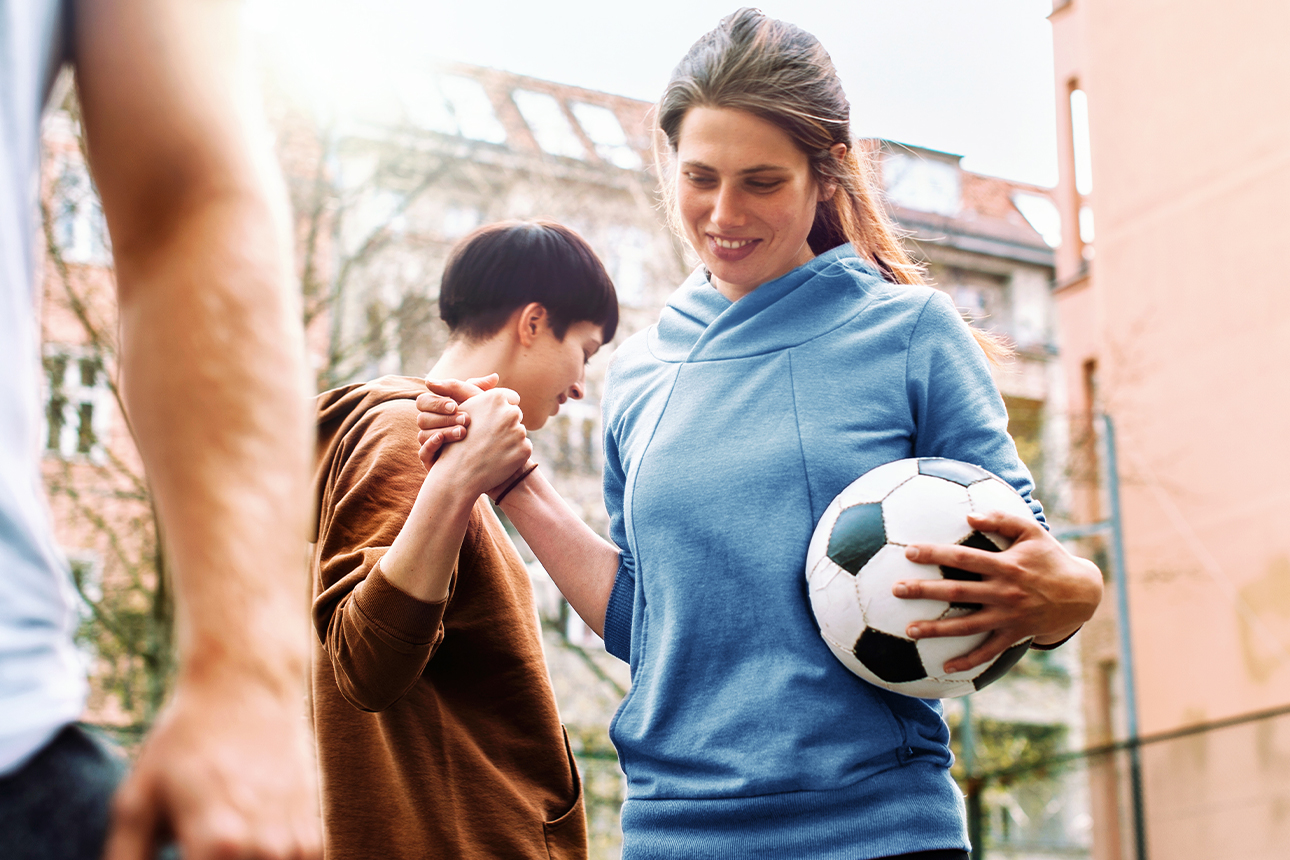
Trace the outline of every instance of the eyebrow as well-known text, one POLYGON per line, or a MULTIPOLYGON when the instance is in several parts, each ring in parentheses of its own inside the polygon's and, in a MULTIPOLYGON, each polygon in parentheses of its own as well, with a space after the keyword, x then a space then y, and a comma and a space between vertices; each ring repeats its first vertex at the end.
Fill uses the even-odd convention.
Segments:
MULTIPOLYGON (((785 165, 763 164, 751 167, 738 171, 736 175, 740 176, 763 172, 783 172, 789 170, 785 165)), ((690 160, 682 163, 682 168, 696 168, 716 172, 716 169, 702 162, 690 160)))

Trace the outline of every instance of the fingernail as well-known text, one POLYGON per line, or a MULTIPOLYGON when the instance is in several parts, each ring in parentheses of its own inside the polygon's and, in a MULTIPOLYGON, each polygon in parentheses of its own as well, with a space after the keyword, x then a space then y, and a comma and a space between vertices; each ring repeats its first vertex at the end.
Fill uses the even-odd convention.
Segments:
POLYGON ((897 583, 893 585, 892 592, 896 597, 905 597, 909 595, 910 591, 909 587, 904 583, 897 583))
POLYGON ((456 402, 450 400, 445 403, 446 414, 450 414, 456 412, 457 408, 456 402))
POLYGON ((456 418, 457 422, 461 425, 465 425, 468 419, 467 413, 459 413, 456 418))
POLYGON ((906 547, 906 558, 912 561, 916 561, 919 559, 921 552, 919 547, 914 546, 906 547))
POLYGON ((912 625, 906 629, 907 634, 910 638, 917 639, 922 635, 922 628, 915 625, 912 625))

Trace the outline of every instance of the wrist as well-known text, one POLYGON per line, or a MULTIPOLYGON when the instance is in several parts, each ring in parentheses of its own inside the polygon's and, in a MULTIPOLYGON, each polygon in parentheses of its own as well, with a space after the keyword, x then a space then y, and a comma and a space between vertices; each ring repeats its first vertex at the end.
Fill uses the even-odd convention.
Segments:
POLYGON ((517 489, 531 483, 526 480, 539 466, 535 461, 530 461, 506 482, 492 499, 495 505, 501 506, 504 500, 508 499, 517 489))
POLYGON ((307 673, 308 657, 303 645, 305 630, 301 628, 301 636, 289 636, 288 631, 295 633, 298 626, 291 624, 282 625, 280 618, 277 631, 255 635, 242 626, 236 646, 227 637, 195 635, 180 648, 179 667, 176 676, 176 690, 237 688, 239 696, 249 691, 258 690, 272 697, 296 703, 303 691, 307 673))
POLYGON ((1054 650, 1067 642, 1082 628, 1082 624, 1077 626, 1072 630, 1064 635, 1056 636, 1037 636, 1032 639, 1031 648, 1037 650, 1054 650))

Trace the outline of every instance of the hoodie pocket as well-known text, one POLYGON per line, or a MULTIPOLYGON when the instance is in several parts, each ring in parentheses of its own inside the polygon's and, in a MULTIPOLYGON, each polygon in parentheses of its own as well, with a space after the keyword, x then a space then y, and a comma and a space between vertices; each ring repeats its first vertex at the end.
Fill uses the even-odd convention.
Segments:
POLYGON ((575 797, 572 806, 560 816, 543 824, 545 840, 548 856, 552 860, 586 860, 588 853, 584 792, 579 770, 571 749, 566 730, 562 727, 567 759, 575 789, 575 797))

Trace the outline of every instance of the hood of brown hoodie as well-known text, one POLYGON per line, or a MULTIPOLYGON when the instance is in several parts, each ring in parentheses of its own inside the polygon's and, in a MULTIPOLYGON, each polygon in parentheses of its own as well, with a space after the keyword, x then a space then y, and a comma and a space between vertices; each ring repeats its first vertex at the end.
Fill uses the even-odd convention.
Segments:
POLYGON ((319 509, 335 457, 348 433, 369 410, 380 404, 394 400, 414 400, 428 389, 419 377, 385 376, 374 380, 333 389, 320 394, 315 397, 317 433, 316 459, 312 493, 314 512, 311 523, 309 540, 313 543, 318 538, 319 509))

